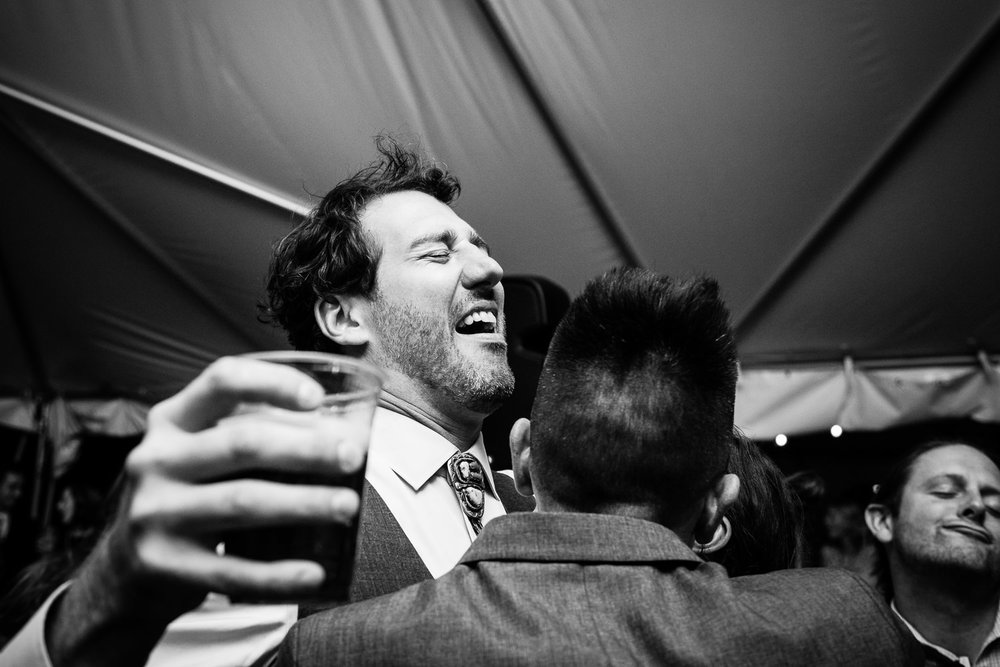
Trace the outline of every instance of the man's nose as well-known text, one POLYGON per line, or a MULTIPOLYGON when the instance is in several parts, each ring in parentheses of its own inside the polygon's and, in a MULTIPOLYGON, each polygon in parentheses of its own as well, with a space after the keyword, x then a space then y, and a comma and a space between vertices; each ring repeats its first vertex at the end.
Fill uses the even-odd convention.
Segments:
POLYGON ((484 285, 492 287, 499 283, 503 276, 503 270, 499 263, 482 249, 476 247, 467 258, 463 268, 463 286, 469 289, 484 285))
POLYGON ((965 518, 981 523, 985 516, 985 505, 982 497, 978 492, 972 491, 966 495, 962 506, 960 509, 960 515, 965 518))

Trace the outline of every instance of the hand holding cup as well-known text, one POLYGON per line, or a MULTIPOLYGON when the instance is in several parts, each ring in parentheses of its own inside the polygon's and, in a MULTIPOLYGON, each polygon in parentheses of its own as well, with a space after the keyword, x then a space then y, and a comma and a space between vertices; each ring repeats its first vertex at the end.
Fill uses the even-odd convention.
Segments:
POLYGON ((208 591, 258 599, 288 599, 316 594, 327 577, 323 567, 313 560, 291 557, 270 562, 217 553, 217 544, 234 529, 250 529, 292 524, 349 525, 355 521, 360 501, 357 487, 342 482, 363 469, 376 390, 367 399, 367 423, 355 413, 328 409, 330 392, 318 378, 293 366, 250 357, 228 357, 215 362, 181 392, 151 409, 146 438, 130 455, 126 465, 130 489, 109 541, 121 578, 135 578, 161 589, 167 599, 192 590, 198 600, 208 591), (297 475, 310 475, 326 484, 285 483, 297 475))

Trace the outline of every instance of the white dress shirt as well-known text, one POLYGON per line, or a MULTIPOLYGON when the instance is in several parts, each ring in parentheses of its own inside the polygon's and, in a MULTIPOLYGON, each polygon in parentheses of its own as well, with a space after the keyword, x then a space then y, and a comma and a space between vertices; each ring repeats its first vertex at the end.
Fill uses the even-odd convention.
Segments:
MULTIPOLYGON (((377 408, 373 422, 371 443, 365 477, 380 495, 433 577, 438 578, 452 569, 476 537, 470 522, 460 507, 454 491, 445 478, 436 474, 459 449, 440 434, 408 417, 385 408, 377 408)), ((488 458, 481 433, 468 452, 482 464, 486 483, 483 525, 506 512, 495 491, 488 458)))
POLYGON ((973 663, 969 656, 959 656, 947 649, 929 641, 898 611, 893 599, 890 603, 890 607, 909 629, 918 642, 931 649, 936 651, 945 657, 965 667, 1000 667, 1000 609, 999 609, 992 629, 986 639, 978 657, 973 663))

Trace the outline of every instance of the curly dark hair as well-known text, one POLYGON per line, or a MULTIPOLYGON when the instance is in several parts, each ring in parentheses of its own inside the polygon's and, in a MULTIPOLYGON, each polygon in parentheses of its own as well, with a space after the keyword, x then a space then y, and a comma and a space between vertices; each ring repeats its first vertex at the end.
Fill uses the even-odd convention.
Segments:
POLYGON ((286 331, 289 342, 297 349, 336 352, 343 352, 342 348, 322 334, 312 313, 317 299, 328 299, 338 295, 371 295, 376 287, 376 273, 381 254, 380 246, 362 227, 360 216, 371 201, 386 194, 402 191, 423 192, 450 206, 460 193, 460 182, 444 168, 424 157, 418 150, 405 147, 396 139, 388 135, 378 134, 374 141, 380 157, 330 190, 305 219, 275 245, 267 277, 267 301, 258 305, 260 321, 279 325, 286 331))

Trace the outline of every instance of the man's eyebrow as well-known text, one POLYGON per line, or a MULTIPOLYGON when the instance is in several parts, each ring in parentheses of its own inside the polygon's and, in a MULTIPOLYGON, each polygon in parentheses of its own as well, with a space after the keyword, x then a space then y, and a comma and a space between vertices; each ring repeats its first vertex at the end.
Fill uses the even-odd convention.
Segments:
MULTIPOLYGON (((410 249, 414 249, 426 244, 441 243, 452 249, 458 242, 458 235, 452 230, 446 230, 448 231, 434 232, 415 238, 410 245, 410 249)), ((490 247, 482 237, 474 231, 469 234, 469 243, 485 251, 487 255, 491 255, 490 247)))
POLYGON ((457 236, 454 231, 448 230, 446 231, 429 233, 414 239, 410 245, 411 249, 419 247, 423 245, 435 243, 441 243, 449 247, 453 247, 457 241, 457 236))
POLYGON ((947 481, 964 488, 969 483, 965 476, 954 473, 941 473, 928 478, 925 484, 928 486, 932 486, 947 481))

